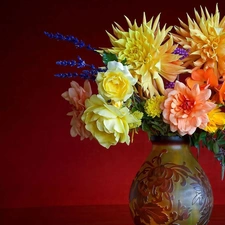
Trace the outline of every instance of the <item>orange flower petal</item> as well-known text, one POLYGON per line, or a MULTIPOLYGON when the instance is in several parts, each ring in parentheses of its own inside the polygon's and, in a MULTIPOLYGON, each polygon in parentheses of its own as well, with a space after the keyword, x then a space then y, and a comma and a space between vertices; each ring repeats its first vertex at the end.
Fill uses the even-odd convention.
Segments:
POLYGON ((208 84, 209 83, 211 87, 217 87, 218 85, 218 78, 216 74, 214 72, 212 68, 208 68, 205 72, 205 76, 208 80, 208 84))
POLYGON ((225 96, 225 81, 224 81, 219 91, 219 102, 223 104, 224 104, 225 96))

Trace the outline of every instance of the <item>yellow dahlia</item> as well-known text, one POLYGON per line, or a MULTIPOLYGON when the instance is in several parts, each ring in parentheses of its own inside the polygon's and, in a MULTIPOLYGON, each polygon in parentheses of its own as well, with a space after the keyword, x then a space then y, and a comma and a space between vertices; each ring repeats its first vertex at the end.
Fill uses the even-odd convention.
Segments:
POLYGON ((186 68, 182 66, 182 63, 178 54, 172 54, 178 45, 174 45, 173 38, 169 34, 173 26, 166 28, 166 24, 161 30, 159 24, 160 15, 158 15, 154 21, 152 16, 151 21, 146 22, 145 12, 143 16, 143 22, 139 27, 135 20, 133 25, 130 20, 125 16, 129 28, 125 31, 121 26, 116 23, 116 27, 112 25, 113 29, 113 35, 107 32, 113 47, 111 48, 102 48, 103 50, 97 52, 101 53, 106 52, 115 54, 119 61, 126 60, 130 71, 133 76, 138 79, 139 92, 142 97, 151 97, 164 92, 163 78, 171 82, 172 82, 176 79, 178 74, 186 72, 186 68))
POLYGON ((195 9, 194 11, 196 20, 192 19, 187 14, 188 21, 188 25, 180 20, 181 27, 175 25, 176 34, 172 34, 175 42, 179 44, 184 48, 189 51, 189 56, 184 59, 186 66, 191 65, 193 69, 202 68, 206 69, 209 68, 213 68, 219 79, 219 76, 224 74, 225 70, 225 16, 220 22, 220 14, 218 8, 218 4, 216 4, 216 8, 215 13, 210 15, 206 7, 205 9, 205 13, 201 6, 201 17, 195 9))
POLYGON ((216 132, 219 129, 224 129, 225 125, 225 112, 222 112, 220 108, 218 106, 212 110, 208 113, 209 121, 207 125, 204 129, 206 131, 212 133, 216 132))

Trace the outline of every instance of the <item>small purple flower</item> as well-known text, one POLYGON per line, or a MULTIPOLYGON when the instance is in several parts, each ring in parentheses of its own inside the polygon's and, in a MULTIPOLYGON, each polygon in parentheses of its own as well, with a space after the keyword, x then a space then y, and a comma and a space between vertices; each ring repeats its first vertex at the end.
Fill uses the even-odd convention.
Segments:
POLYGON ((181 58, 181 60, 187 57, 188 55, 188 51, 182 48, 176 48, 173 53, 174 54, 182 55, 181 56, 180 60, 181 58))
POLYGON ((171 88, 172 90, 174 88, 175 82, 165 82, 165 89, 171 88))
MULTIPOLYGON (((56 62, 56 64, 62 66, 66 66, 75 67, 79 69, 82 68, 87 68, 83 70, 82 70, 80 74, 76 72, 62 73, 55 74, 56 77, 63 78, 68 78, 79 77, 85 79, 91 80, 95 80, 96 76, 99 73, 97 72, 102 72, 106 71, 106 68, 96 68, 92 63, 91 65, 86 63, 79 55, 77 58, 77 61, 73 60, 60 60, 56 62)), ((67 41, 72 42, 76 47, 77 48, 85 48, 94 52, 97 53, 94 48, 89 45, 87 45, 81 40, 80 40, 77 38, 70 35, 67 35, 65 36, 59 33, 55 33, 55 34, 47 32, 44 32, 44 34, 50 38, 58 40, 67 41)))
POLYGON ((47 37, 58 40, 66 41, 71 42, 78 48, 85 48, 92 51, 95 51, 95 48, 91 47, 90 45, 86 45, 82 40, 80 40, 77 38, 71 35, 67 35, 65 36, 59 33, 54 33, 56 34, 50 33, 45 31, 44 33, 47 37))

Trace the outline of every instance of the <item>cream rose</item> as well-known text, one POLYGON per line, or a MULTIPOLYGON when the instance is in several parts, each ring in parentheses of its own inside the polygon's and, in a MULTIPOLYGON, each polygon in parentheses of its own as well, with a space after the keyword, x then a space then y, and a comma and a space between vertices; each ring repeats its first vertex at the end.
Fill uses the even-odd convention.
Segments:
POLYGON ((99 72, 96 78, 96 80, 98 87, 98 92, 107 100, 111 100, 115 102, 122 101, 126 101, 133 93, 133 86, 137 81, 130 73, 127 66, 123 66, 123 64, 119 62, 114 61, 110 61, 107 66, 108 70, 105 72, 99 72))
POLYGON ((108 149, 111 145, 116 145, 118 142, 123 143, 130 144, 129 128, 129 124, 139 122, 134 117, 129 111, 127 107, 120 108, 120 109, 112 105, 109 105, 101 95, 92 95, 91 98, 86 100, 85 105, 86 109, 83 114, 81 118, 84 122, 86 124, 85 127, 88 131, 90 131, 93 136, 98 140, 99 144, 108 149))

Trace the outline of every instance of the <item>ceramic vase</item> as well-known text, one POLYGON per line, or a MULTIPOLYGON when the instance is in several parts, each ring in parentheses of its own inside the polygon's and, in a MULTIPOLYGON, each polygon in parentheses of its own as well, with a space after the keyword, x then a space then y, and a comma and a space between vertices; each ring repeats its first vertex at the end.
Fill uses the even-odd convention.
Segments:
POLYGON ((151 146, 150 153, 133 180, 130 190, 129 203, 130 211, 135 225, 204 225, 208 224, 211 214, 213 206, 213 195, 210 183, 205 173, 192 153, 191 150, 188 137, 180 137, 176 136, 172 137, 154 136, 151 139, 151 146))

